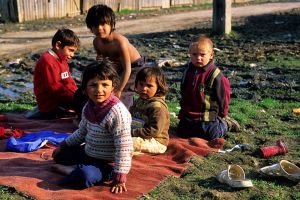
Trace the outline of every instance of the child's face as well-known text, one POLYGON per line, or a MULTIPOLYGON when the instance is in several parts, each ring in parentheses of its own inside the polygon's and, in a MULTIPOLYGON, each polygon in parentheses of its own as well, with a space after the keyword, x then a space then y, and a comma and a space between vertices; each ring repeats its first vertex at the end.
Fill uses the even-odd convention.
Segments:
POLYGON ((58 56, 62 59, 65 59, 67 61, 71 59, 74 55, 78 48, 79 47, 73 46, 64 46, 62 49, 60 43, 61 42, 56 42, 58 43, 55 47, 55 51, 58 56))
POLYGON ((109 24, 105 23, 103 24, 101 24, 97 27, 92 27, 91 30, 93 34, 97 37, 101 38, 102 39, 108 38, 111 32, 111 26, 109 24))
POLYGON ((156 82, 156 78, 155 77, 151 77, 144 81, 138 81, 136 88, 138 95, 139 93, 140 98, 144 99, 148 99, 154 96, 155 96, 156 92, 157 92, 158 86, 156 82))
POLYGON ((91 79, 87 82, 86 93, 88 95, 89 99, 93 101, 96 105, 101 103, 108 99, 111 93, 113 92, 114 88, 112 84, 112 80, 101 80, 97 77, 96 77, 92 79, 91 79))
POLYGON ((197 67, 203 67, 207 65, 213 58, 213 52, 211 48, 208 44, 203 44, 198 46, 198 44, 193 44, 195 45, 192 45, 189 52, 192 64, 197 67))

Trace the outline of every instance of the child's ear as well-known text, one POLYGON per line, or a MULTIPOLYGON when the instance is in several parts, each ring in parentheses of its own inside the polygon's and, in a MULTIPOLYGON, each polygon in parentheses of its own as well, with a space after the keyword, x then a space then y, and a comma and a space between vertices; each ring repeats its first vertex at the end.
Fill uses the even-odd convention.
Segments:
POLYGON ((210 60, 212 60, 214 57, 214 51, 211 52, 210 60))
POLYGON ((55 49, 61 49, 61 42, 59 41, 58 40, 55 44, 55 49))

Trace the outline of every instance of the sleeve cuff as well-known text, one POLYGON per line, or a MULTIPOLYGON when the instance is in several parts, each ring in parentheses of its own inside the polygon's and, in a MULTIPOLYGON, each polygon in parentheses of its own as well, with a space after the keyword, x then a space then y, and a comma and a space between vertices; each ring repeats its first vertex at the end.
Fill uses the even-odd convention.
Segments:
POLYGON ((113 182, 113 183, 117 184, 122 183, 126 183, 127 179, 127 174, 121 173, 114 173, 113 182))

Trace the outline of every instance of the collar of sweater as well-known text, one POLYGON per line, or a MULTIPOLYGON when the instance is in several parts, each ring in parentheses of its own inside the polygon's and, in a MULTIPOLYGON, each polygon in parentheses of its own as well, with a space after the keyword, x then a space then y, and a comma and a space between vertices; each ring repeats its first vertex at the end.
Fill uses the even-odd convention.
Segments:
POLYGON ((206 71, 212 67, 216 66, 215 65, 214 61, 212 59, 206 66, 202 67, 197 67, 190 62, 189 63, 188 65, 194 69, 199 69, 205 71, 206 71))
POLYGON ((120 102, 120 101, 117 97, 112 94, 111 94, 108 99, 101 103, 96 105, 90 99, 84 111, 84 114, 87 120, 93 123, 100 123, 111 109, 113 106, 120 102))

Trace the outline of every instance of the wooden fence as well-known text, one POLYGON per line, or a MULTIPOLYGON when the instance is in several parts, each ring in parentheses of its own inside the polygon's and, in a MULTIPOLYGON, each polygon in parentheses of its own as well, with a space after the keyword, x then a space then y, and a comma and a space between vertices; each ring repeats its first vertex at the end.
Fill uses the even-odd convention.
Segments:
POLYGON ((153 9, 168 8, 170 7, 170 0, 83 0, 82 13, 86 13, 91 6, 98 4, 105 4, 112 8, 114 11, 118 11, 126 9, 131 10, 153 9))
POLYGON ((0 10, 1 18, 6 21, 7 20, 18 22, 28 21, 40 19, 70 17, 82 14, 81 13, 81 7, 80 0, 0 0, 0 10))
MULTIPOLYGON (((126 9, 131 10, 156 9, 187 5, 197 5, 207 3, 212 3, 213 0, 0 0, 0 20, 8 21, 21 22, 42 19, 55 18, 70 17, 86 13, 91 6, 98 4, 105 4, 112 8, 114 11, 118 11, 126 9)), ((239 2, 247 2, 252 0, 232 0, 232 2, 238 1, 239 2)))

